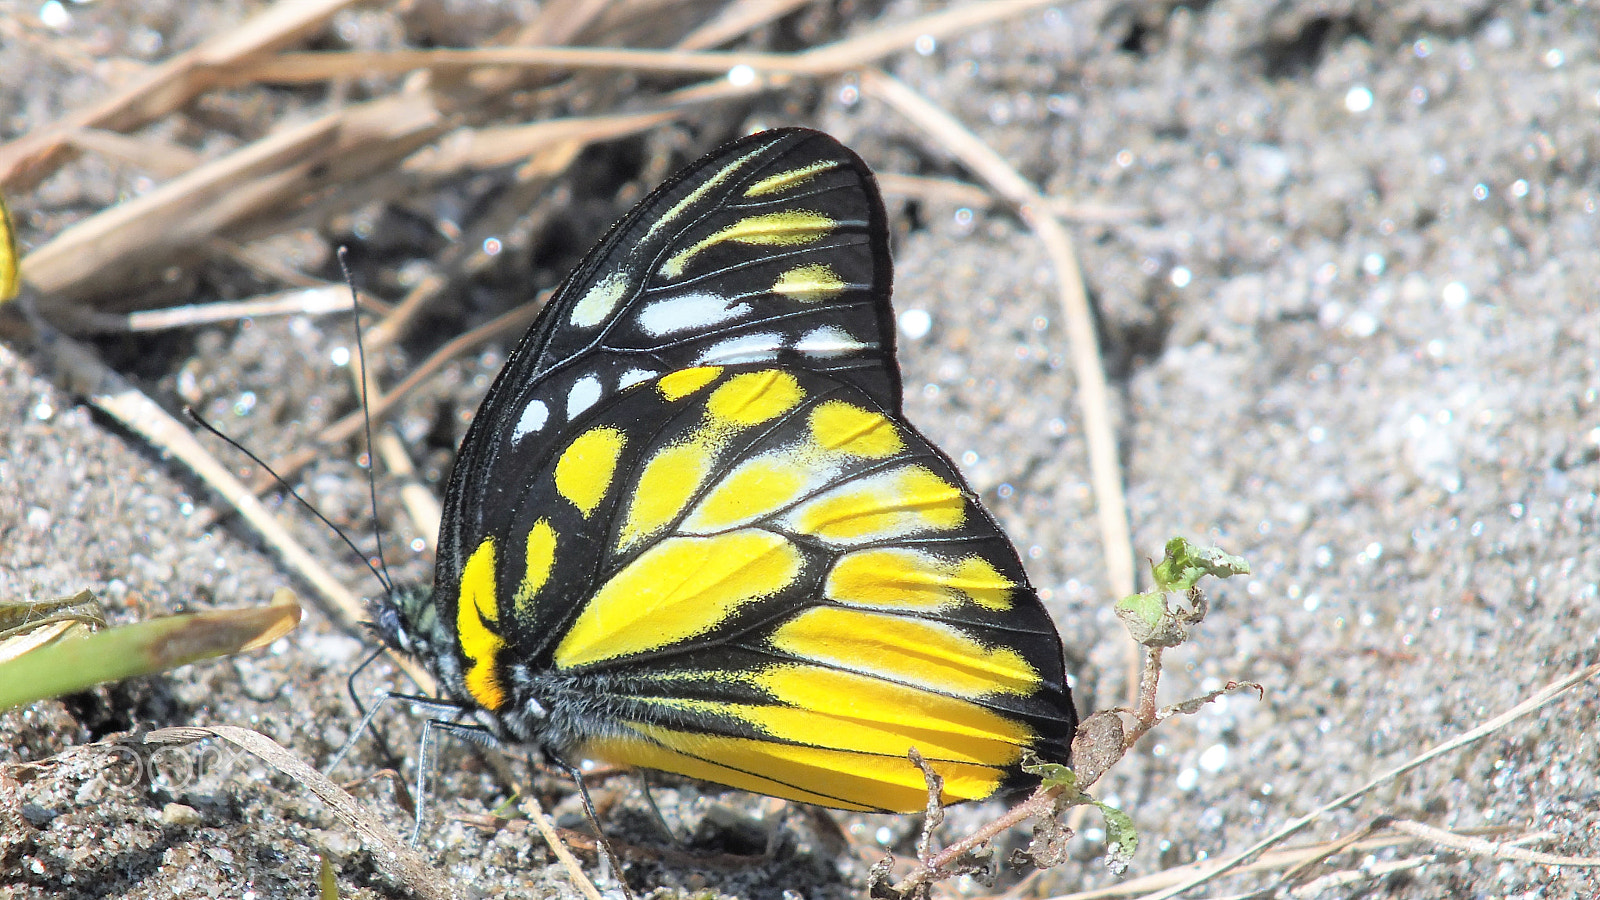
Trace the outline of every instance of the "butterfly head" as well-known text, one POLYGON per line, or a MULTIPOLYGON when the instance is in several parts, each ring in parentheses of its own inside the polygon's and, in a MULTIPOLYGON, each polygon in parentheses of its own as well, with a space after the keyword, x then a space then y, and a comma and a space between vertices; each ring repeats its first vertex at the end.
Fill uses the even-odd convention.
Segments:
POLYGON ((385 646, 416 658, 427 660, 433 658, 434 634, 438 624, 431 587, 420 585, 401 585, 369 602, 368 611, 370 618, 369 627, 385 646))

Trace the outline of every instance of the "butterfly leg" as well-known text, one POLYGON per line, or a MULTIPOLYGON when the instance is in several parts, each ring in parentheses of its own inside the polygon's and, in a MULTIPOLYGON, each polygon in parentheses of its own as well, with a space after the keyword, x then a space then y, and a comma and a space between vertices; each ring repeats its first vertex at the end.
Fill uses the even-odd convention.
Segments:
POLYGON ((567 772, 577 786, 583 807, 593 829, 604 860, 608 865, 627 900, 635 900, 635 896, 627 882, 621 862, 605 835, 581 769, 568 763, 557 757, 547 754, 553 763, 567 772))
POLYGON ((674 846, 681 848, 686 844, 685 839, 679 836, 667 821, 653 794, 653 781, 648 770, 639 770, 641 790, 645 800, 662 831, 674 846))
MULTIPOLYGON (((424 721, 418 748, 417 775, 415 790, 415 820, 410 843, 414 847, 420 843, 420 835, 424 821, 427 802, 428 775, 431 770, 430 750, 433 743, 433 734, 435 730, 450 734, 483 747, 498 747, 500 743, 497 738, 482 726, 462 723, 452 720, 429 718, 424 721)), ((391 698, 405 699, 423 707, 450 711, 458 716, 465 711, 461 705, 427 698, 392 696, 391 698)))
MULTIPOLYGON (((355 728, 324 770, 324 775, 331 775, 354 747, 357 742, 371 727, 374 719, 386 701, 400 696, 391 691, 385 690, 376 693, 375 701, 369 709, 362 703, 355 686, 355 680, 358 674, 382 653, 381 649, 371 654, 351 673, 346 682, 347 689, 353 704, 363 715, 355 728)), ((387 756, 387 746, 382 747, 387 756)))

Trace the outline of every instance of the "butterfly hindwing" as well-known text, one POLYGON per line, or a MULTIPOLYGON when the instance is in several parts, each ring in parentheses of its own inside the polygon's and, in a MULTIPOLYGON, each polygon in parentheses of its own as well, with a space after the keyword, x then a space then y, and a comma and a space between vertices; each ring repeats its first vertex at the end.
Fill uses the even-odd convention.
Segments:
POLYGON ((859 809, 915 809, 926 800, 921 774, 904 759, 913 744, 946 776, 949 801, 987 796, 1014 774, 1023 750, 1060 759, 1074 723, 1063 710, 1060 642, 1009 544, 943 455, 859 389, 828 374, 747 364, 681 370, 628 389, 578 421, 505 518, 489 522, 491 535, 528 535, 523 543, 484 537, 465 566, 493 577, 463 588, 458 618, 494 637, 471 656, 464 683, 487 708, 510 702, 516 666, 549 673, 569 698, 606 710, 607 723, 574 723, 584 755, 670 770, 800 800, 859 809))

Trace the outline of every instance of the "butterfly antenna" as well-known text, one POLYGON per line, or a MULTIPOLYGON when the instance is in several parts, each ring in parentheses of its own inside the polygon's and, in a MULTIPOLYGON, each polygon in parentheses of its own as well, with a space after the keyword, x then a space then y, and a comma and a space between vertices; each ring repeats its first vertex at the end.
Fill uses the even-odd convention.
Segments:
POLYGON ((256 454, 206 421, 191 407, 184 405, 183 412, 194 424, 215 436, 245 456, 269 474, 280 487, 334 533, 369 569, 386 591, 392 591, 393 587, 387 576, 387 572, 375 567, 369 557, 359 549, 343 530, 324 515, 311 503, 303 497, 277 472, 256 454))
POLYGON ((348 248, 341 245, 337 251, 338 262, 351 295, 359 370, 360 395, 365 444, 367 451, 367 466, 369 497, 378 565, 384 571, 381 579, 387 591, 393 593, 393 583, 387 568, 383 544, 382 530, 379 526, 379 513, 375 482, 375 469, 376 465, 368 391, 368 383, 359 297, 348 262, 348 248))

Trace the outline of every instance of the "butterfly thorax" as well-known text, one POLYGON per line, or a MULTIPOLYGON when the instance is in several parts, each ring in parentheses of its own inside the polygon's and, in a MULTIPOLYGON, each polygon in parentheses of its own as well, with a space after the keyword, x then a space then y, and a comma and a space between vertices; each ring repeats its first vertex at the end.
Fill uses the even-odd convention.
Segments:
POLYGON ((580 758, 575 753, 587 742, 619 732, 606 724, 618 705, 595 699, 628 691, 631 679, 603 674, 574 675, 540 669, 509 658, 498 672, 506 684, 508 701, 495 710, 486 709, 468 687, 457 632, 439 617, 435 589, 424 586, 403 586, 370 605, 371 628, 385 646, 419 660, 435 679, 445 696, 470 712, 471 718, 504 743, 536 749, 549 758, 563 763, 580 758))
MULTIPOLYGON (((464 686, 454 630, 439 617, 435 589, 426 586, 404 585, 370 604, 371 628, 385 646, 419 661, 433 677, 448 699, 460 703, 463 709, 473 709, 477 704, 464 686)), ((499 737, 501 729, 493 727, 499 737)))

